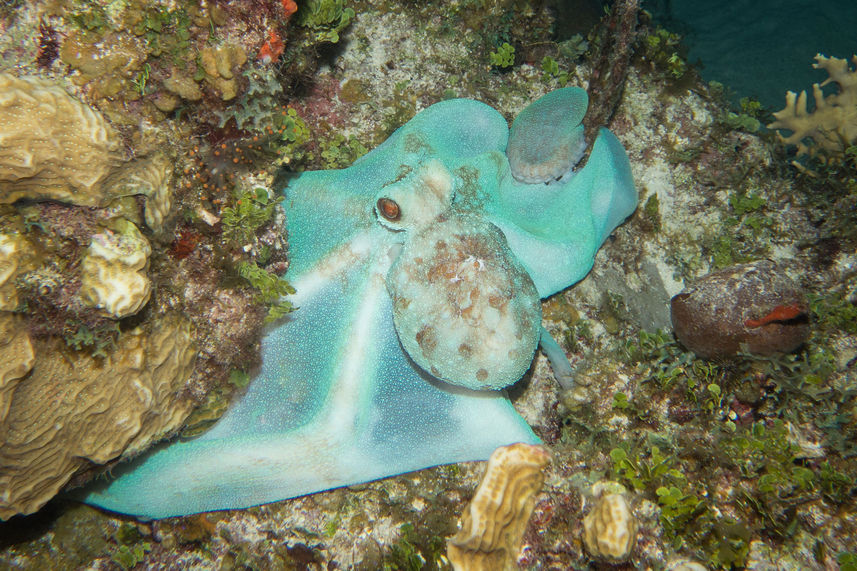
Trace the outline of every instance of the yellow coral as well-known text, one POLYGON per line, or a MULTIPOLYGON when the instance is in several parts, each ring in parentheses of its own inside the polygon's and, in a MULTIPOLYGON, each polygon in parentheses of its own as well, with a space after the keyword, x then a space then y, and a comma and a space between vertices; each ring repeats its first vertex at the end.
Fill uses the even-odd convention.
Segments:
POLYGON ((118 135, 100 113, 74 99, 56 84, 36 78, 18 78, 0 73, 0 179, 3 189, 0 193, 0 203, 12 203, 20 198, 39 199, 51 199, 89 206, 103 205, 110 197, 103 183, 116 166, 124 159, 118 135))
POLYGON ((32 261, 32 248, 27 240, 19 234, 0 234, 0 311, 14 311, 18 305, 18 297, 15 283, 15 279, 22 273, 30 269, 32 261))
MULTIPOLYGON (((846 148, 857 143, 857 71, 850 70, 847 59, 829 58, 817 53, 813 67, 826 70, 829 76, 822 84, 813 84, 813 93, 816 109, 811 113, 807 111, 807 94, 805 90, 799 94, 789 91, 786 95, 786 107, 780 111, 773 114, 776 120, 767 126, 772 129, 783 129, 792 131, 791 135, 785 136, 780 133, 780 138, 784 143, 797 146, 797 156, 807 155, 815 157, 820 150, 840 157, 846 148), (830 83, 838 84, 838 92, 824 97, 821 88, 830 83)), ((857 65, 857 54, 851 60, 857 65)))
POLYGON ((109 230, 94 235, 81 265, 81 296, 91 306, 99 308, 109 317, 120 318, 135 314, 148 302, 151 292, 151 283, 146 274, 151 247, 146 239, 131 221, 120 220, 117 233, 109 230))
POLYGON ((447 555, 455 571, 495 571, 517 569, 516 561, 524 532, 535 503, 535 496, 541 488, 544 480, 543 471, 550 461, 550 453, 542 446, 518 443, 498 448, 490 457, 485 473, 473 499, 463 514, 459 532, 448 541, 447 555))
POLYGON ((216 47, 204 47, 200 52, 200 64, 206 73, 205 80, 221 93, 221 98, 225 101, 233 99, 237 94, 238 83, 234 75, 233 69, 240 68, 247 60, 246 51, 239 45, 223 45, 216 47))
POLYGON ((620 562, 626 560, 630 555, 636 543, 637 521, 623 493, 605 493, 597 497, 592 510, 588 513, 583 522, 584 530, 583 539, 588 552, 595 558, 611 562, 620 562))
POLYGON ((0 311, 0 423, 1 425, 7 416, 15 387, 22 377, 30 371, 36 358, 22 316, 0 311))
POLYGON ((7 417, 0 426, 0 519, 36 511, 52 497, 79 471, 120 458, 136 455, 152 443, 180 427, 192 408, 192 403, 182 392, 193 367, 196 353, 191 328, 186 318, 171 314, 152 323, 150 333, 138 328, 121 335, 113 352, 103 359, 66 351, 61 340, 52 339, 35 342, 36 361, 31 373, 15 387, 7 417))

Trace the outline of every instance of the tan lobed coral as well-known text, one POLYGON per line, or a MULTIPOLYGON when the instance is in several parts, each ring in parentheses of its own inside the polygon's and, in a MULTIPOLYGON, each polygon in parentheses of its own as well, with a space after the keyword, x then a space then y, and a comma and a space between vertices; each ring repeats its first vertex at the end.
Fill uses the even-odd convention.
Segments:
POLYGON ((115 131, 101 114, 73 98, 55 83, 32 77, 17 78, 7 74, 0 74, 0 203, 11 203, 21 198, 51 199, 89 206, 103 205, 109 197, 103 182, 124 159, 120 142, 115 131))
POLYGON ((7 312, 0 312, 0 424, 3 423, 8 413, 14 390, 20 379, 32 369, 35 361, 35 355, 26 328, 23 317, 7 312))
POLYGON ((193 404, 181 393, 193 367, 196 353, 189 322, 175 313, 151 323, 149 332, 138 328, 121 335, 113 352, 104 360, 65 350, 61 340, 40 341, 36 345, 37 360, 31 374, 16 386, 6 420, 0 425, 0 520, 36 511, 57 493, 76 473, 90 466, 137 454, 154 441, 178 429, 191 410, 193 404))
POLYGON ((517 569, 517 558, 523 535, 535 503, 535 496, 541 489, 544 479, 543 470, 550 461, 550 453, 542 446, 518 443, 496 449, 488 461, 486 471, 474 497, 462 515, 460 531, 447 542, 447 557, 456 571, 495 571, 517 569))
POLYGON ((172 168, 167 158, 161 155, 125 161, 121 143, 116 132, 99 112, 75 99, 55 83, 32 77, 17 78, 7 74, 0 74, 0 204, 9 204, 21 199, 52 200, 85 206, 106 206, 117 197, 141 194, 147 196, 145 214, 146 222, 152 229, 159 229, 171 206, 173 189, 170 185, 172 168))
MULTIPOLYGON (((829 58, 817 53, 813 67, 827 71, 829 77, 820 84, 813 84, 813 93, 816 109, 811 113, 807 111, 807 92, 802 90, 799 94, 789 91, 786 95, 786 107, 780 111, 773 114, 776 119, 767 128, 791 130, 793 134, 786 136, 779 134, 784 143, 797 146, 797 156, 807 155, 817 156, 820 150, 840 157, 847 147, 857 143, 857 70, 851 70, 847 60, 833 57, 829 58), (838 87, 838 92, 824 97, 821 87, 834 82, 838 87)), ((857 65, 857 55, 853 55, 851 60, 857 65)))
POLYGON ((610 492, 604 493, 598 492, 593 508, 585 517, 583 523, 584 528, 583 539, 587 550, 594 558, 613 563, 625 561, 629 557, 636 543, 638 523, 624 494, 610 492))
POLYGON ((32 258, 32 248, 27 240, 19 234, 15 233, 0 234, 0 311, 14 311, 17 307, 19 302, 15 282, 16 277, 29 269, 32 258))
POLYGON ((151 292, 151 283, 146 273, 151 248, 148 242, 133 223, 120 218, 115 224, 115 230, 106 229, 102 232, 92 236, 90 245, 81 263, 81 284, 80 293, 84 301, 92 306, 100 309, 107 317, 120 318, 135 314, 148 302, 151 292))
POLYGON ((112 193, 117 196, 146 195, 144 218, 147 226, 155 231, 160 229, 172 206, 173 190, 171 185, 172 177, 172 170, 166 155, 157 154, 151 157, 135 160, 128 163, 108 180, 112 193))
POLYGON ((233 70, 241 67, 247 60, 247 56, 243 47, 239 45, 225 44, 215 47, 205 46, 200 52, 200 64, 205 73, 205 80, 217 90, 224 101, 233 99, 237 96, 238 83, 233 70))

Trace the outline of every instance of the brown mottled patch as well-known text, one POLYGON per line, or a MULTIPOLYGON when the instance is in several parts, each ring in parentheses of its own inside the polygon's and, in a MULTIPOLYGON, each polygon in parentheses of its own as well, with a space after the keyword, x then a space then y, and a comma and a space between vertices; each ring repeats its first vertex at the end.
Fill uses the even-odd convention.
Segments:
POLYGON ((470 358, 473 352, 472 347, 465 343, 461 343, 458 348, 458 352, 462 357, 466 358, 470 358))
POLYGON ((487 380, 488 376, 488 372, 485 368, 481 368, 476 372, 476 377, 479 382, 484 382, 487 380))
POLYGON ((497 295, 490 295, 488 299, 489 306, 495 309, 501 309, 506 305, 507 301, 505 297, 497 295))
POLYGON ((432 266, 427 272, 427 277, 430 282, 434 282, 440 280, 444 281, 453 279, 457 272, 457 265, 451 261, 444 260, 432 266))
POLYGON ((437 334, 435 328, 429 325, 424 325, 416 335, 415 338, 423 353, 426 358, 430 358, 436 349, 438 343, 437 334))

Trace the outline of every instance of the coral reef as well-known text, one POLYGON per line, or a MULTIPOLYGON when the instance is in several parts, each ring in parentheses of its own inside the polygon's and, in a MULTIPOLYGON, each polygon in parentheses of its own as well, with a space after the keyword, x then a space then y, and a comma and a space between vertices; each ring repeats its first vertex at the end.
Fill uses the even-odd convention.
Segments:
POLYGON ((100 112, 72 97, 56 83, 32 77, 17 78, 7 74, 0 74, 0 105, 3 109, 0 137, 3 143, 0 153, 0 179, 5 189, 0 196, 0 204, 10 204, 20 199, 53 200, 84 206, 105 206, 118 197, 140 194, 147 196, 145 219, 150 228, 160 228, 172 202, 171 167, 165 156, 159 154, 126 162, 119 135, 100 112))
MULTIPOLYGON (((802 90, 800 94, 790 91, 786 93, 786 108, 773 114, 776 120, 766 126, 771 129, 792 131, 788 137, 779 132, 780 139, 787 145, 796 145, 798 157, 806 155, 824 160, 825 158, 841 160, 847 148, 857 143, 857 70, 850 69, 848 60, 816 54, 813 68, 825 70, 830 76, 821 83, 814 84, 812 90, 816 108, 810 113, 807 108, 807 92, 802 90), (832 83, 838 87, 837 92, 824 96, 821 88, 832 83)), ((857 63, 857 55, 853 55, 852 62, 857 63)))
POLYGON ((606 492, 602 490, 597 492, 592 509, 585 517, 583 523, 583 540, 587 550, 594 558, 614 563, 625 561, 629 558, 637 540, 638 523, 624 493, 606 492))
POLYGON ((104 360, 81 354, 70 354, 62 349, 61 341, 49 340, 35 343, 36 361, 31 373, 15 387, 6 419, 0 423, 0 463, 4 467, 0 477, 0 518, 6 519, 17 514, 33 513, 55 495, 75 474, 96 464, 103 464, 125 456, 134 456, 155 440, 178 429, 191 409, 193 403, 181 394, 187 378, 193 368, 196 350, 188 321, 176 315, 170 315, 151 322, 151 331, 138 328, 121 335, 113 352, 104 360))
POLYGON ((704 276, 687 289, 673 297, 671 303, 672 323, 679 341, 698 355, 707 358, 725 357, 737 354, 745 343, 748 352, 764 355, 769 355, 778 352, 787 353, 795 350, 806 341, 810 333, 807 298, 804 292, 773 262, 765 260, 754 263, 733 266, 704 276))
POLYGON ((447 553, 449 560, 456 571, 509 570, 517 568, 517 558, 521 545, 521 540, 535 504, 535 496, 541 489, 544 479, 543 471, 550 461, 550 453, 542 446, 522 444, 514 444, 498 448, 489 459, 484 476, 473 498, 461 516, 461 526, 457 534, 448 540, 447 553))
POLYGON ((135 314, 148 302, 151 292, 151 283, 146 273, 151 249, 148 241, 132 223, 125 220, 120 219, 114 224, 115 230, 107 229, 92 236, 90 245, 81 263, 81 295, 86 302, 100 309, 113 318, 120 318, 135 314))
MULTIPOLYGON (((162 150, 175 166, 174 218, 153 234, 127 208, 91 209, 47 203, 0 205, 0 235, 23 237, 17 268, 0 289, 0 296, 14 293, 34 347, 53 336, 64 355, 109 353, 118 333, 173 307, 193 319, 200 353, 185 387, 209 422, 235 386, 243 386, 259 357, 253 343, 267 309, 261 299, 275 293, 268 285, 287 268, 285 218, 277 206, 248 237, 236 225, 225 240, 224 208, 240 213, 256 188, 277 189, 272 166, 285 165, 288 177, 309 169, 346 167, 425 107, 447 98, 466 97, 488 102, 510 120, 535 97, 562 86, 593 86, 586 123, 601 124, 595 113, 612 112, 611 127, 628 151, 644 205, 603 247, 585 281, 544 301, 543 321, 574 365, 574 386, 561 394, 540 351, 524 381, 510 391, 514 404, 554 455, 523 540, 517 565, 530 569, 646 568, 690 571, 751 568, 852 569, 857 561, 857 420, 854 382, 857 353, 857 182, 854 151, 823 165, 805 154, 799 159, 818 176, 798 174, 754 125, 765 116, 742 104, 737 116, 724 95, 728 87, 701 82, 676 31, 654 27, 639 13, 637 52, 614 77, 610 66, 625 57, 606 34, 627 34, 619 10, 564 13, 551 2, 472 1, 437 3, 403 1, 322 3, 355 10, 336 47, 322 44, 312 29, 297 23, 305 2, 289 21, 282 1, 186 3, 134 0, 99 2, 0 1, 0 69, 54 80, 103 113, 120 133, 125 152, 141 157, 162 150), (795 353, 704 361, 683 348, 671 332, 669 300, 700 277, 721 268, 771 258, 807 292, 812 333, 795 353), (79 305, 79 261, 107 215, 132 219, 152 245, 149 273, 155 289, 146 311, 117 322, 79 305), (202 47, 239 43, 253 60, 273 30, 286 46, 282 56, 265 67, 281 90, 260 80, 273 116, 291 106, 304 123, 306 145, 285 145, 278 136, 262 136, 241 104, 251 78, 240 77, 263 62, 234 69, 239 94, 228 102, 206 81, 197 60, 202 47), (629 560, 618 565, 592 561, 581 540, 590 487, 603 478, 619 479, 632 492, 640 530, 629 560), (83 74, 87 60, 57 55, 65 44, 107 62, 110 51, 127 52, 136 67, 112 66, 104 79, 83 74), (515 49, 515 62, 501 71, 489 64, 490 53, 506 42, 515 49), (260 268, 259 291, 239 275, 236 260, 260 268), (604 81, 624 88, 614 108, 612 89, 603 105, 596 98, 604 81), (600 33, 593 26, 599 19, 621 27, 600 33), (227 120, 233 112, 245 114, 241 130, 227 120)), ((0 567, 17 569, 234 568, 449 569, 444 542, 478 483, 484 464, 464 462, 253 508, 141 523, 61 500, 0 525, 0 567)), ((801 142, 822 161, 828 153, 810 138, 801 142)), ((122 204, 138 210, 141 199, 127 196, 122 204)), ((813 118, 813 98, 807 89, 807 113, 813 118)), ((243 213, 235 224, 258 220, 243 213)), ((822 91, 838 95, 832 81, 822 91)))

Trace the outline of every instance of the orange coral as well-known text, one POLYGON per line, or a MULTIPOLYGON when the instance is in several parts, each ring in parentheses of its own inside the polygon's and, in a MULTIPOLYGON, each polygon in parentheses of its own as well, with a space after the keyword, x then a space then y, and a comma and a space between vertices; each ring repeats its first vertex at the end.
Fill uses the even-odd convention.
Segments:
POLYGON ((277 60, 282 54, 284 50, 284 43, 276 31, 270 29, 268 39, 262 46, 259 51, 258 60, 266 64, 277 60))
POLYGON ((297 4, 292 0, 280 0, 283 7, 286 19, 288 18, 296 12, 298 8, 297 4))

